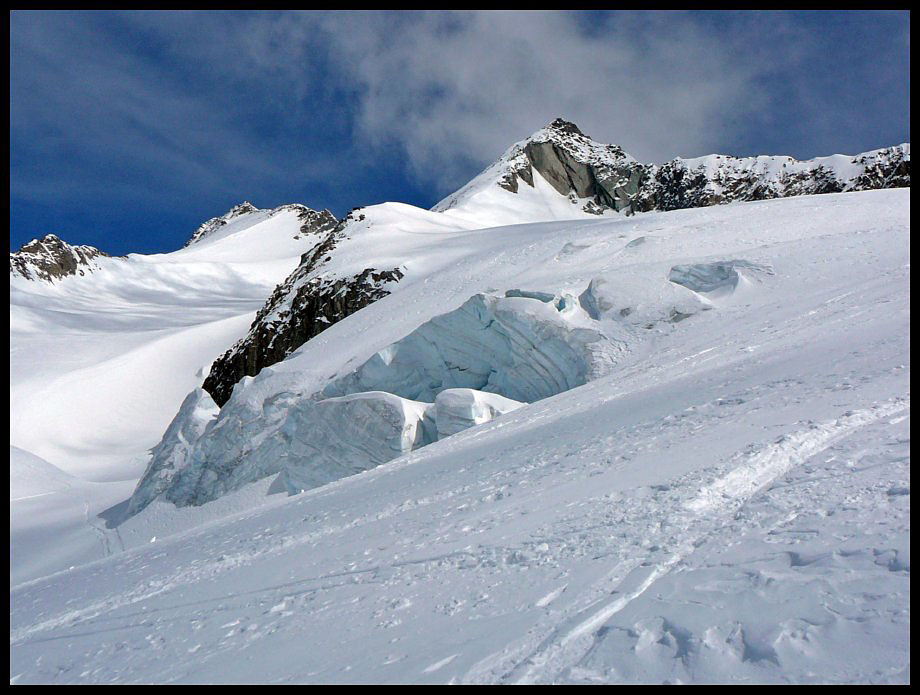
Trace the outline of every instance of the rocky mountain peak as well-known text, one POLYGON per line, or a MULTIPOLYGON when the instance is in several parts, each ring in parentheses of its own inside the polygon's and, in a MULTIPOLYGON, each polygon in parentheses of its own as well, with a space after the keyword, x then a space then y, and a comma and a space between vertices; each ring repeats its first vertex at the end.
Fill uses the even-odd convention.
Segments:
POLYGON ((247 214, 254 213, 260 210, 247 200, 235 205, 222 215, 210 219, 203 223, 186 243, 185 246, 187 247, 210 235, 214 232, 233 220, 247 214))
POLYGON ((28 280, 36 280, 52 283, 56 280, 71 275, 83 275, 98 268, 97 258, 109 256, 95 247, 84 245, 71 245, 53 234, 49 234, 40 239, 34 239, 24 245, 16 252, 10 254, 10 275, 22 277, 28 280))
POLYGON ((574 123, 558 118, 528 138, 515 144, 495 163, 465 186, 436 205, 434 211, 445 212, 453 208, 474 205, 478 194, 497 186, 511 193, 519 193, 521 183, 533 188, 535 171, 559 193, 587 213, 600 214, 611 211, 627 214, 657 210, 661 211, 781 197, 910 186, 910 143, 851 156, 835 155, 801 162, 790 157, 764 156, 742 158, 720 155, 712 155, 691 159, 675 158, 661 165, 640 163, 617 145, 600 143, 585 135, 574 123))
POLYGON ((560 117, 558 117, 551 122, 546 128, 546 129, 558 131, 565 134, 584 135, 584 133, 579 129, 577 125, 560 117))

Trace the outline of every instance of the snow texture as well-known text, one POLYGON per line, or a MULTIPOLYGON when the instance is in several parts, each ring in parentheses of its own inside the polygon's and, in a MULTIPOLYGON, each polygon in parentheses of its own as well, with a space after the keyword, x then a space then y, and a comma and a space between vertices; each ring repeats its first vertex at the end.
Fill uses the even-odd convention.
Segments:
MULTIPOLYGON (((238 383, 219 414, 197 388, 215 356, 243 336, 263 301, 317 242, 303 237, 297 210, 246 212, 173 254, 104 259, 93 272, 42 282, 11 274, 10 679, 16 683, 910 683, 910 190, 875 190, 763 200, 635 215, 591 214, 554 192, 577 216, 553 217, 532 194, 554 188, 534 170, 533 187, 518 179, 518 194, 492 184, 480 219, 461 201, 442 214, 389 203, 357 215, 323 271, 350 278, 368 267, 406 269, 392 292, 331 325, 283 360, 238 383), (149 463, 148 492, 169 484, 139 512, 127 516, 127 499, 149 463), (206 490, 207 504, 177 507, 169 494, 206 490)), ((834 171, 877 179, 891 168, 845 157, 834 171)))

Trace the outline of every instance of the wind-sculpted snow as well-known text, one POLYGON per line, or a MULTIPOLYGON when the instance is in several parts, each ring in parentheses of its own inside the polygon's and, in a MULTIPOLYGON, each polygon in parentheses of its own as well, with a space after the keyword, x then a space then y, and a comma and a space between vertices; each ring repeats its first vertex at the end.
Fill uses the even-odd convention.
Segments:
POLYGON ((630 276, 618 276, 615 282, 603 276, 593 278, 588 287, 578 298, 581 305, 593 319, 611 321, 636 328, 650 328, 664 321, 676 322, 711 307, 698 295, 681 286, 651 278, 641 272, 630 276))
POLYGON ((526 404, 497 395, 471 389, 456 388, 440 391, 435 400, 435 417, 438 439, 447 437, 474 426, 486 423, 501 415, 511 412, 526 404))
POLYGON ((329 384, 323 392, 327 397, 372 390, 382 390, 411 399, 432 401, 440 391, 450 388, 470 388, 499 394, 517 401, 532 402, 580 386, 609 367, 622 347, 601 332, 572 298, 560 298, 559 306, 528 297, 498 297, 478 293, 456 310, 432 319, 401 340, 378 352, 352 373, 329 384))
POLYGON ((207 392, 199 388, 189 393, 159 444, 151 452, 151 459, 146 470, 129 502, 128 509, 129 515, 137 513, 168 488, 174 477, 190 464, 190 447, 199 438, 206 428, 217 416, 219 409, 207 392))
POLYGON ((676 265, 669 271, 669 281, 686 287, 695 292, 704 293, 714 292, 720 290, 734 290, 742 279, 744 272, 755 274, 759 273, 772 274, 772 269, 764 266, 740 260, 684 265, 676 265))

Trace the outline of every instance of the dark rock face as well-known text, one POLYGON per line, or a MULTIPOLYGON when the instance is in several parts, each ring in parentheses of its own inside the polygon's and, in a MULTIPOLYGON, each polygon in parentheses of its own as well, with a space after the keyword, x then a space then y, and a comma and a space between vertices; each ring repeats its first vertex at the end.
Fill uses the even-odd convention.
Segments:
POLYGON ((10 273, 31 280, 53 282, 64 277, 76 275, 82 276, 98 267, 95 259, 109 255, 91 246, 81 245, 75 246, 68 244, 52 233, 39 240, 36 239, 22 246, 19 251, 10 254, 10 273))
POLYGON ((599 214, 609 208, 630 213, 637 210, 636 202, 650 174, 650 167, 635 162, 619 146, 598 144, 584 135, 576 125, 561 119, 556 119, 538 136, 526 142, 521 153, 512 159, 508 170, 497 184, 512 192, 518 192, 518 179, 533 187, 533 170, 537 171, 562 195, 585 199, 584 211, 599 214))
POLYGON ((349 221, 364 219, 362 215, 353 212, 324 236, 311 251, 303 255, 299 266, 273 293, 256 317, 248 334, 214 362, 203 387, 220 407, 229 399, 235 384, 245 376, 254 376, 265 367, 280 361, 306 342, 333 324, 390 293, 387 286, 402 279, 404 273, 398 268, 379 270, 368 268, 353 276, 341 277, 320 272, 329 259, 338 241, 344 237, 349 221))
POLYGON ((574 193, 577 198, 590 199, 599 209, 587 209, 591 212, 609 208, 619 211, 632 211, 634 201, 648 177, 646 167, 628 161, 622 150, 615 146, 608 146, 609 164, 599 164, 580 161, 574 153, 556 143, 549 141, 529 143, 524 149, 525 155, 535 169, 562 195, 574 193))

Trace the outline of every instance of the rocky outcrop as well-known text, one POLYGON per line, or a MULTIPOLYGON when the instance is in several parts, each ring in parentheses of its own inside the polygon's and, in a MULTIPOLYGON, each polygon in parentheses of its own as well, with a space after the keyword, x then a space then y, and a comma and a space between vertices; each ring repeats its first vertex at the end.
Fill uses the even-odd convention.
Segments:
POLYGON ((85 245, 70 245, 51 233, 41 239, 35 239, 22 246, 16 253, 10 253, 10 271, 12 276, 18 276, 29 280, 53 283, 64 277, 77 275, 82 276, 99 268, 98 259, 109 255, 94 247, 85 245))
POLYGON ((388 285, 402 280, 403 272, 398 268, 383 269, 367 268, 356 274, 343 276, 322 272, 337 244, 347 233, 348 223, 361 217, 359 213, 352 213, 324 235, 311 251, 303 255, 299 266, 273 293, 256 317, 247 335, 214 362, 202 387, 222 406, 229 398, 236 383, 245 376, 254 376, 265 367, 280 361, 307 341, 335 323, 388 294, 388 285))
MULTIPOLYGON (((600 213, 605 209, 633 212, 636 199, 649 177, 649 167, 638 163, 618 146, 597 143, 584 135, 576 125, 561 119, 557 119, 548 126, 512 150, 505 167, 498 177, 497 184, 511 192, 518 192, 519 181, 533 187, 533 170, 537 171, 562 195, 584 200, 584 211, 600 213)), ((438 205, 435 210, 448 208, 438 205)))
POLYGON ((677 158, 660 165, 639 163, 619 146, 595 142, 571 122, 558 118, 526 140, 516 144, 471 184, 440 202, 432 210, 445 211, 460 204, 484 184, 495 185, 516 194, 522 185, 534 186, 535 171, 559 193, 569 198, 586 212, 600 214, 610 209, 627 214, 656 210, 663 211, 728 203, 803 195, 910 186, 910 145, 904 144, 854 156, 838 155, 801 162, 789 157, 765 156, 740 158, 716 154, 694 159, 677 158))

